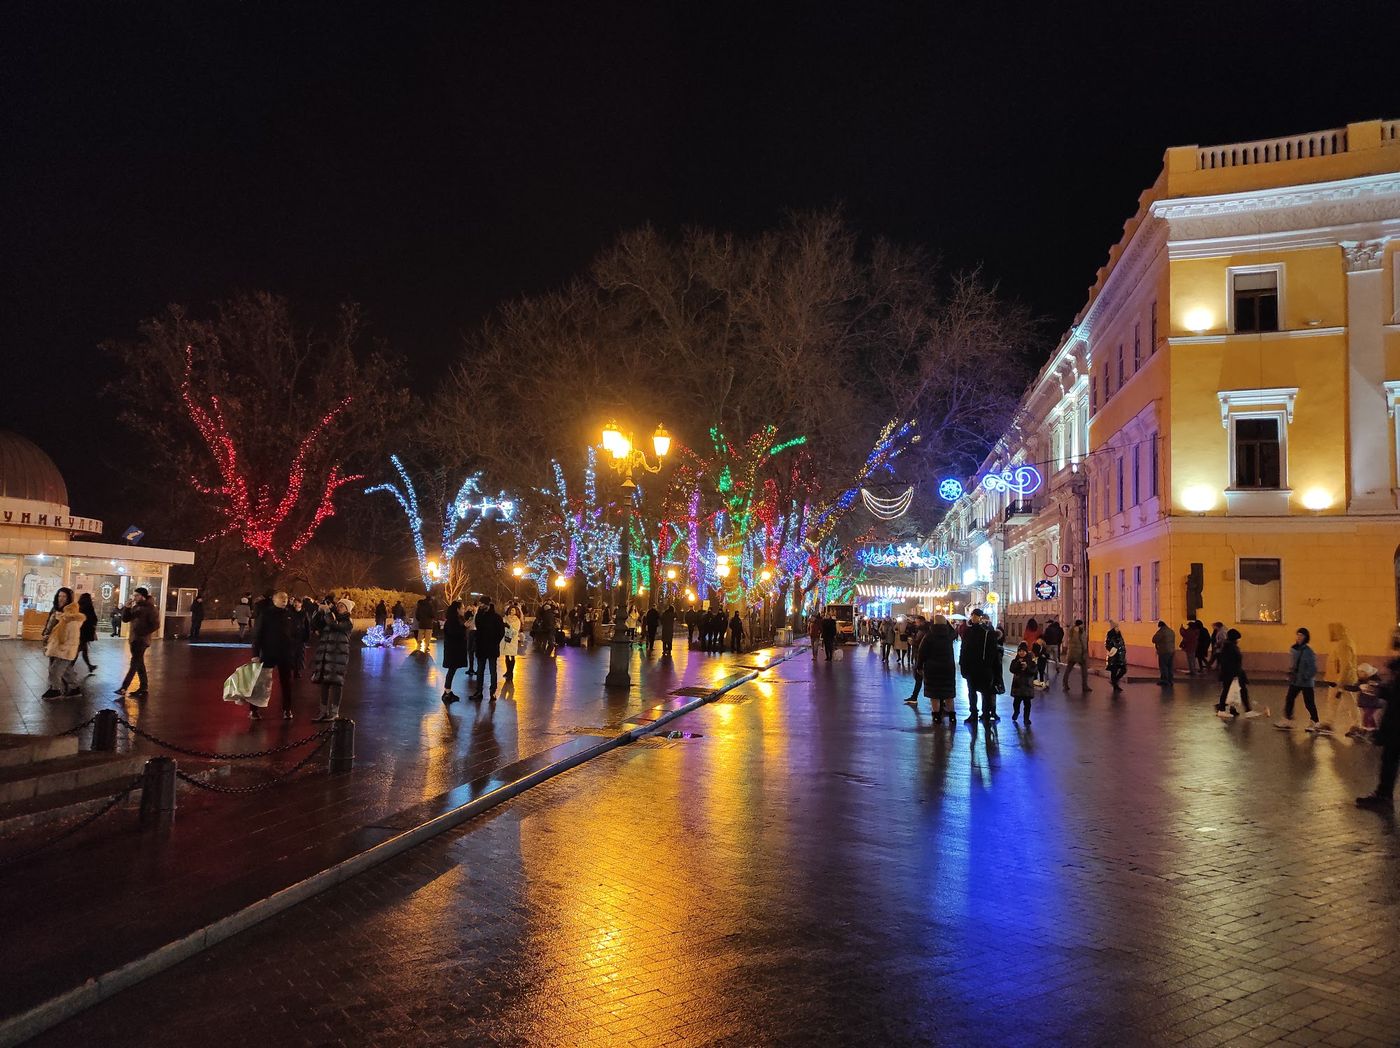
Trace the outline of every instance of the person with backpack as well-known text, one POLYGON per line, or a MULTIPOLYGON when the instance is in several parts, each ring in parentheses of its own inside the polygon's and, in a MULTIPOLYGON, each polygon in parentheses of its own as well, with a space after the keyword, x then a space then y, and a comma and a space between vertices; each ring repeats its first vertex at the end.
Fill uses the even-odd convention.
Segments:
POLYGON ((1319 732, 1320 725, 1314 690, 1317 671, 1316 655, 1310 645, 1310 630, 1300 626, 1295 635, 1295 642, 1290 649, 1290 662, 1283 717, 1275 723, 1275 727, 1284 730, 1291 730, 1293 726, 1293 712, 1296 699, 1301 692, 1310 721, 1306 731, 1319 732))

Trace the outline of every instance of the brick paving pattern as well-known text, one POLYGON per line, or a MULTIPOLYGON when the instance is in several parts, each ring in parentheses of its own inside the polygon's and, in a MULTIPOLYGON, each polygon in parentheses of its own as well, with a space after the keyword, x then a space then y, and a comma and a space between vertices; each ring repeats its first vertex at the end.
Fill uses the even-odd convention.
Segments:
POLYGON ((1349 805, 1373 783, 1377 754, 1364 744, 1278 732, 1263 721, 1224 723, 1211 716, 1209 692, 1183 684, 1170 697, 1138 684, 1115 702, 1101 680, 1090 697, 1054 693, 1036 702, 1035 727, 935 728, 900 704, 908 680, 863 652, 831 665, 798 659, 678 723, 701 737, 641 743, 593 762, 90 1011, 38 1039, 37 1045, 566 1045, 599 1044, 756 1045, 1393 1045, 1400 1042, 1395 825, 1349 805))

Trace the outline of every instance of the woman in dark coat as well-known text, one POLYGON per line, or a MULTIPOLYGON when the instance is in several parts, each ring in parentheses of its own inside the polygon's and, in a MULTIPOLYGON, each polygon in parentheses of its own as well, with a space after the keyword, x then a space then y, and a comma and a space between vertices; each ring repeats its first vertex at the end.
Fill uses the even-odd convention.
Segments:
POLYGON ((84 661, 90 673, 96 671, 96 666, 92 663, 88 646, 96 640, 98 619, 92 599, 91 594, 85 591, 78 597, 78 606, 83 615, 84 620, 80 629, 79 642, 79 655, 84 661))
POLYGON ((943 614, 936 614, 920 646, 917 658, 922 668, 924 693, 931 701, 934 720, 946 715, 950 723, 954 722, 953 700, 956 693, 957 663, 954 654, 955 632, 943 614))
POLYGON ((460 700, 452 691, 453 678, 458 670, 468 668, 471 661, 467 639, 467 630, 462 614, 462 602, 456 599, 447 610, 445 624, 443 630, 443 667, 448 671, 441 700, 447 706, 460 700))
POLYGON ((388 617, 388 610, 385 601, 381 600, 375 605, 374 614, 374 620, 376 625, 382 628, 386 625, 388 617))
POLYGON ((335 720, 338 716, 345 676, 348 669, 351 631, 353 627, 351 617, 355 602, 343 597, 332 611, 325 607, 317 614, 316 627, 320 636, 313 662, 312 680, 321 686, 320 709, 314 721, 335 720))
MULTIPOLYGON (((288 607, 288 594, 278 591, 263 607, 257 617, 252 637, 252 655, 261 661, 264 671, 276 670, 281 690, 283 719, 292 719, 292 675, 296 665, 298 647, 296 617, 299 613, 288 607)), ((258 719, 257 707, 249 704, 250 718, 258 719)))

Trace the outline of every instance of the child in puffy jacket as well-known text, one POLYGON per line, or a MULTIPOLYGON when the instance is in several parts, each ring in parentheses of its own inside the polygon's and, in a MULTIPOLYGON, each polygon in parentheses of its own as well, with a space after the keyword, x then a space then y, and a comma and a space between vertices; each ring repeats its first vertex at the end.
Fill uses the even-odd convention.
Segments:
POLYGON ((1019 645, 1010 667, 1012 677, 1010 690, 1013 701, 1013 723, 1020 715, 1024 704, 1024 723, 1029 726, 1031 709, 1037 675, 1037 659, 1023 640, 1019 645))

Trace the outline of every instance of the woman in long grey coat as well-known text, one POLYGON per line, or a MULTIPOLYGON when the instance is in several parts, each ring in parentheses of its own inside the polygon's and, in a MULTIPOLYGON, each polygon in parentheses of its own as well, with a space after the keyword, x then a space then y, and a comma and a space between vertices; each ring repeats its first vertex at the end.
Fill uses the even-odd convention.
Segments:
POLYGON ((334 611, 324 609, 317 614, 317 626, 320 636, 313 662, 312 680, 320 685, 321 695, 319 712, 313 720, 322 722, 338 718, 345 676, 348 669, 352 625, 351 614, 355 603, 348 599, 341 599, 336 603, 334 611))

